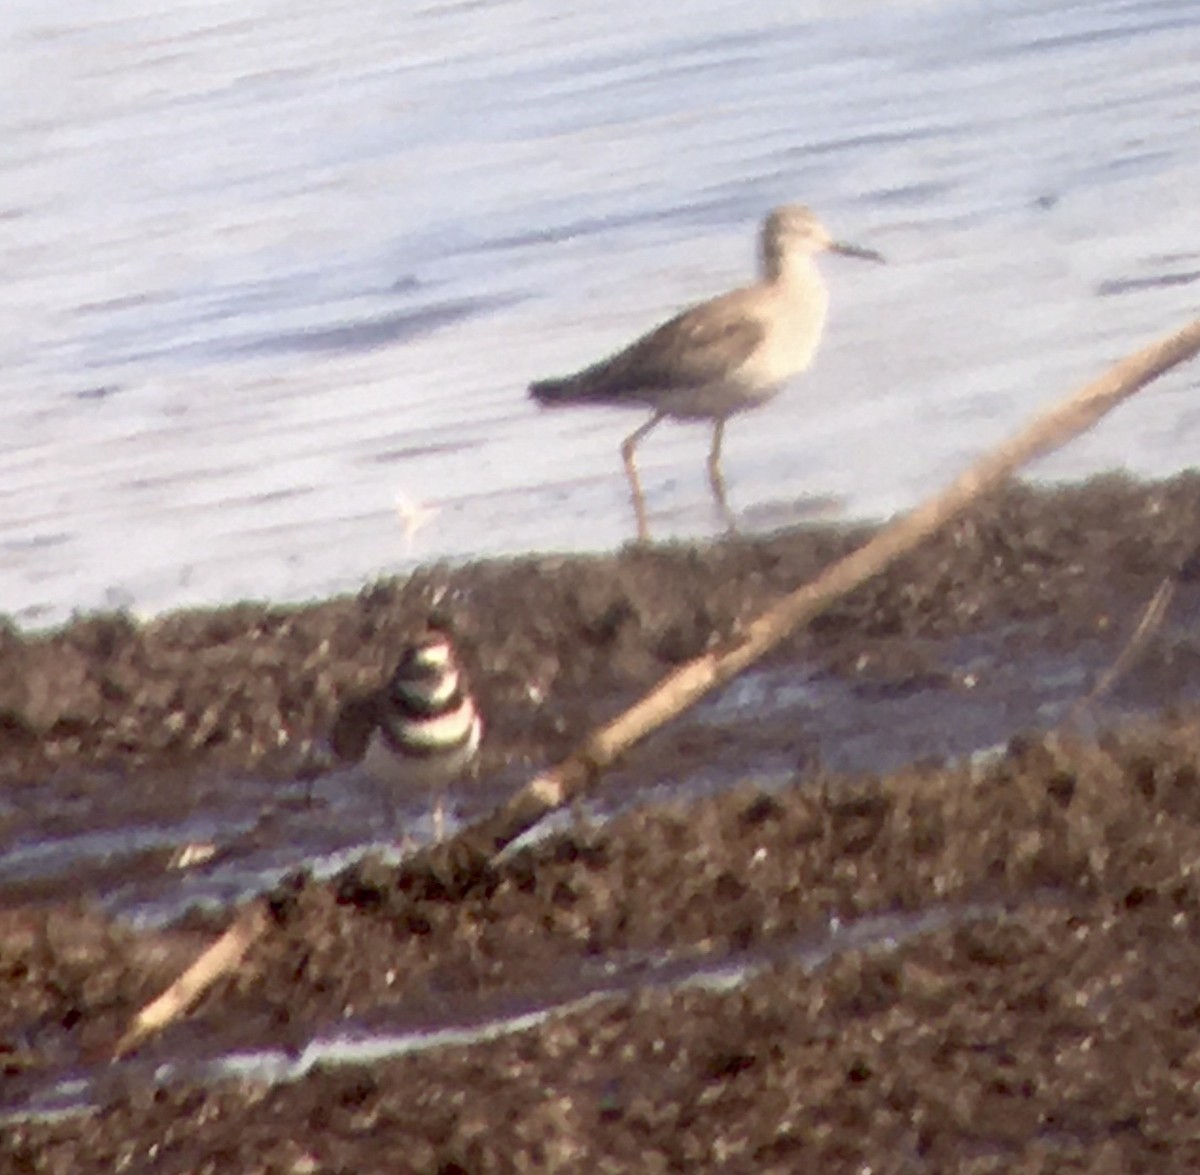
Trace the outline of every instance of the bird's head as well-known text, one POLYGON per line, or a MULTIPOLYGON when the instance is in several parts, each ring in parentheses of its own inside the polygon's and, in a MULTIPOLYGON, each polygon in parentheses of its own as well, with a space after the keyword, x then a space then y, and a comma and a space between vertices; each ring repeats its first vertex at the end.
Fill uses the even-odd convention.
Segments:
POLYGON ((765 273, 771 276, 776 276, 791 258, 809 256, 826 251, 883 263, 884 258, 877 252, 844 242, 834 240, 813 212, 805 206, 792 204, 779 207, 770 212, 763 224, 760 243, 762 261, 765 273))

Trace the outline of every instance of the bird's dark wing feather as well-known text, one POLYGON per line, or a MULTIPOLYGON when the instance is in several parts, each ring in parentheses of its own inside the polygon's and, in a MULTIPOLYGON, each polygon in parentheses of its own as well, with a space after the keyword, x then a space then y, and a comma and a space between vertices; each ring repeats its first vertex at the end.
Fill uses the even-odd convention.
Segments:
POLYGON ((758 317, 746 315, 736 301, 728 296, 685 311, 622 350, 564 380, 534 385, 534 395, 546 400, 619 402, 640 399, 639 394, 648 390, 673 390, 717 382, 741 365, 761 342, 766 330, 758 317))

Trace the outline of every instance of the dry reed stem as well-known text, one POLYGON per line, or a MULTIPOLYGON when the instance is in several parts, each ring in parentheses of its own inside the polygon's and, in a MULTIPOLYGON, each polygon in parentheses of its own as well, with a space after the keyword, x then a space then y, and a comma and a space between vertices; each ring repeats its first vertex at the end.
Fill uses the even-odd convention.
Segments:
POLYGON ((716 649, 674 670, 637 703, 594 733, 562 763, 534 780, 503 810, 483 823, 495 852, 531 826, 546 811, 579 798, 593 779, 629 748, 747 668, 798 627, 904 555, 1014 473, 1021 466, 1056 449, 1082 433, 1129 396, 1200 351, 1200 319, 1141 350, 1041 415, 978 461, 943 490, 879 532, 871 541, 825 570, 815 580, 791 593, 750 624, 744 635, 724 649, 716 649))
POLYGON ((1068 724, 1077 721, 1081 715, 1110 690, 1140 654, 1151 637, 1160 627, 1175 593, 1177 579, 1168 576, 1161 582, 1144 610, 1139 622, 1122 650, 1110 666, 1102 673, 1089 693, 1077 701, 1068 712, 1065 720, 1068 724))
POLYGON ((139 1012, 113 1049, 115 1057, 123 1056, 137 1047, 149 1036, 185 1013, 219 977, 236 969, 250 946, 258 937, 267 923, 266 908, 262 900, 256 900, 240 911, 233 923, 217 941, 203 951, 190 967, 159 996, 139 1012))
MULTIPOLYGON (((531 781, 504 807, 434 850, 453 853, 459 849, 489 858, 554 809, 579 798, 622 753, 751 665, 791 632, 911 550, 1031 460, 1055 450, 1085 431, 1127 397, 1200 351, 1200 319, 1128 357, 1106 373, 1039 417, 976 463, 942 491, 878 533, 871 541, 830 567, 810 583, 794 591, 750 624, 742 637, 673 671, 634 706, 591 734, 565 761, 531 781)), ((234 969, 267 922, 257 902, 163 994, 142 1010, 122 1038, 116 1054, 124 1053, 184 1013, 221 974, 234 969)))

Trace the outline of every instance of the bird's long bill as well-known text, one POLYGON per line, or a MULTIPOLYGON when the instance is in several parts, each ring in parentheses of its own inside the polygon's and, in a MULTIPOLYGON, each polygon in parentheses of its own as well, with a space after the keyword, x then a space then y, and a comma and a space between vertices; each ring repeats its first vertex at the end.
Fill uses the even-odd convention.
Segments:
POLYGON ((835 241, 829 244, 828 249, 839 254, 880 263, 886 263, 886 259, 878 252, 848 243, 835 241))

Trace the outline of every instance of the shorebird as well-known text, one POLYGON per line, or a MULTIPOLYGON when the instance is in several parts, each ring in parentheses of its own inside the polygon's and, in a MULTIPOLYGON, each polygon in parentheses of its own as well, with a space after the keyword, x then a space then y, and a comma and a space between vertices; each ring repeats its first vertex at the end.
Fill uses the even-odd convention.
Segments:
POLYGON ((435 837, 440 840, 444 830, 443 787, 468 770, 477 758, 482 736, 482 723, 477 706, 466 687, 450 640, 444 633, 434 630, 424 634, 406 648, 385 688, 380 692, 375 704, 375 723, 363 759, 363 767, 371 778, 390 790, 425 789, 436 793, 434 812, 435 837))
POLYGON ((815 257, 824 250, 883 263, 883 256, 872 250, 833 240, 812 211, 798 204, 773 209, 762 223, 759 242, 761 273, 756 282, 688 308, 623 349, 571 375, 534 382, 528 391, 541 405, 648 405, 653 415, 622 442, 621 451, 642 542, 649 537, 644 495, 634 460, 638 443, 665 418, 713 421, 713 435, 708 460, 709 483, 718 508, 730 528, 734 525, 720 463, 725 424, 730 416, 760 406, 776 395, 790 378, 808 369, 821 338, 827 314, 828 296, 815 257))

